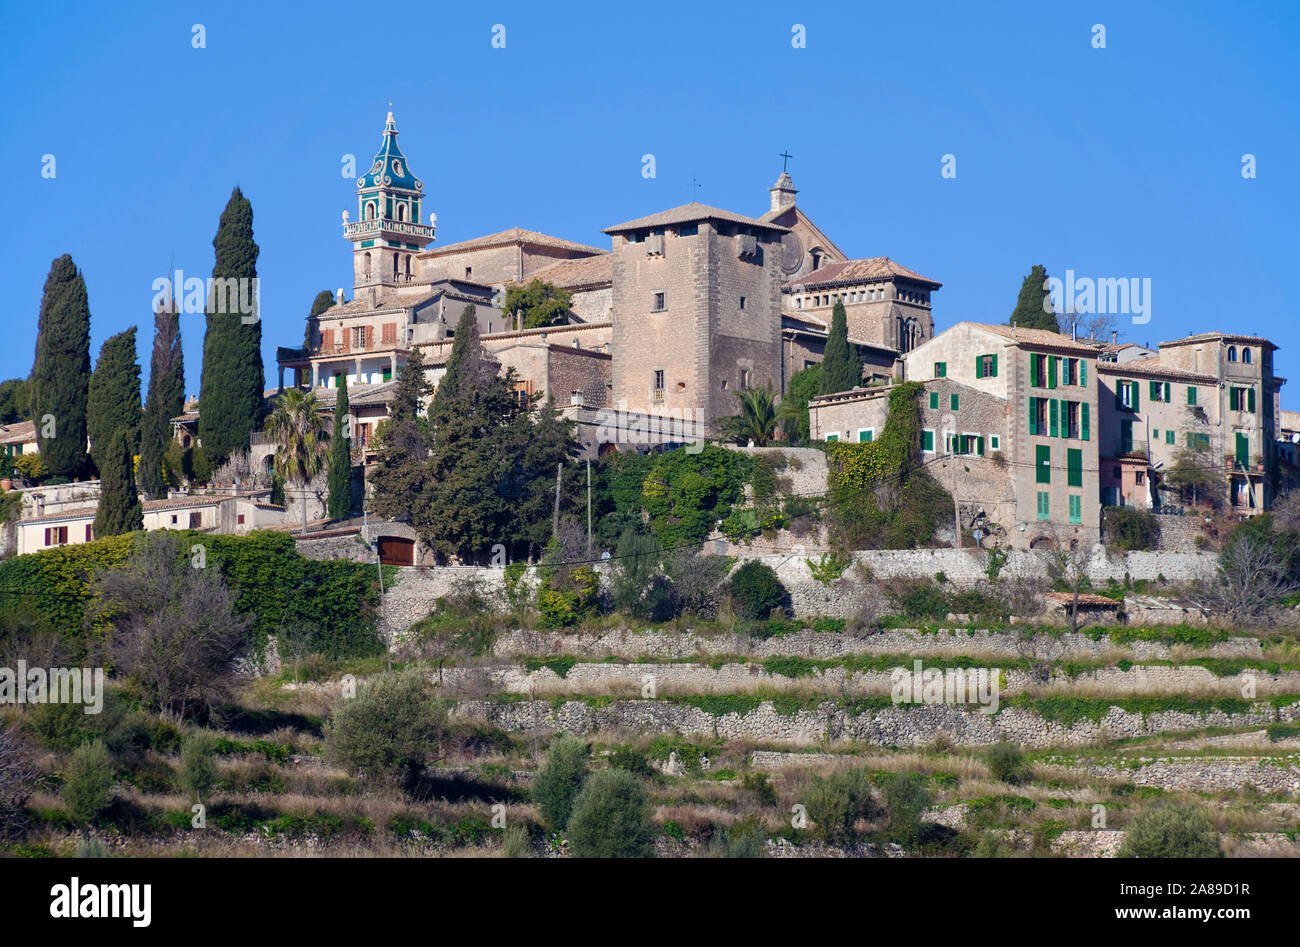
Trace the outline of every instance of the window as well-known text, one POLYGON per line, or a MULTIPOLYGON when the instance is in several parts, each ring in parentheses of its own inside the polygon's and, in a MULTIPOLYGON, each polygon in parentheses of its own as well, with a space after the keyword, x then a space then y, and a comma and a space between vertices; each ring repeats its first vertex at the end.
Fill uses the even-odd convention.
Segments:
POLYGON ((1208 449, 1210 445, 1210 436, 1206 433, 1193 433, 1189 432, 1186 436, 1186 445, 1189 449, 1196 450, 1201 450, 1208 449))
POLYGON ((1080 407, 1081 422, 1080 425, 1080 439, 1086 441, 1090 440, 1090 405, 1086 402, 1081 402, 1080 407))
POLYGON ((874 432, 872 429, 860 429, 858 432, 858 441, 861 443, 869 443, 873 442, 874 432))
POLYGON ((1143 485, 1145 482, 1145 472, 1140 470, 1135 471, 1135 483, 1138 485, 1143 485))
POLYGON ((976 367, 976 378, 997 377, 997 355, 995 354, 977 356, 976 367))
POLYGON ((465 274, 464 278, 467 280, 471 279, 472 275, 472 267, 465 267, 465 274))
POLYGON ((172 514, 170 518, 171 524, 178 524, 178 514, 172 514))
POLYGON ((1051 448, 1047 445, 1036 445, 1035 450, 1036 458, 1035 469, 1036 483, 1051 483, 1051 448))
POLYGON ((827 434, 825 438, 826 442, 838 442, 839 438, 837 434, 827 434))
POLYGON ((958 393, 954 392, 950 394, 950 409, 954 411, 959 410, 959 397, 958 393))
POLYGON ((1050 507, 1049 492, 1039 491, 1037 494, 1037 519, 1044 522, 1050 518, 1050 507))
POLYGON ((739 298, 739 309, 743 311, 746 307, 746 297, 742 295, 739 298))
POLYGON ((1134 448, 1133 439, 1133 421, 1129 420, 1122 420, 1120 423, 1120 436, 1119 453, 1124 454, 1132 452, 1134 448))
POLYGON ((1252 350, 1249 348, 1242 348, 1242 362, 1249 365, 1252 361, 1252 350))
POLYGON ((664 398, 664 380, 665 376, 663 370, 654 370, 652 379, 653 399, 661 402, 664 398))
POLYGON ((1122 472, 1120 466, 1116 466, 1112 468, 1112 479, 1117 481, 1121 480, 1122 476, 1122 472))
POLYGON ((939 395, 937 391, 931 391, 929 394, 929 407, 933 410, 938 410, 939 406, 939 395))
POLYGON ((652 311, 663 311, 666 307, 666 292, 658 292, 653 294, 652 311))
POLYGON ((245 514, 237 514, 237 525, 243 525, 245 521, 245 514))
POLYGON ((1064 408, 1064 415, 1062 419, 1062 437, 1076 439, 1080 437, 1080 402, 1063 402, 1064 408))
POLYGON ((1067 485, 1074 487, 1082 487, 1082 449, 1067 449, 1067 485))
POLYGON ((397 342, 397 323, 384 323, 381 329, 381 343, 389 344, 397 342))
POLYGON ((694 236, 698 234, 698 224, 683 225, 678 229, 677 234, 680 237, 694 236))
POLYGON ((85 532, 84 537, 86 542, 91 542, 93 538, 93 524, 89 523, 85 525, 85 532))
POLYGON ((197 511, 189 513, 189 529, 197 529, 201 527, 201 521, 202 517, 201 512, 197 511))
POLYGON ((936 362, 934 365, 934 377, 939 378, 946 377, 946 362, 936 362))
POLYGON ((1138 385, 1137 381, 1119 381, 1116 388, 1116 408, 1121 408, 1136 412, 1140 406, 1140 401, 1138 385))
POLYGON ((1082 521, 1081 506, 1081 496, 1072 494, 1068 496, 1068 521, 1072 524, 1080 524, 1082 521))
POLYGON ((1237 362, 1237 349, 1233 346, 1228 347, 1228 362, 1237 362))
POLYGON ((353 348, 361 349, 365 347, 366 337, 366 327, 361 326, 351 327, 351 343, 353 348))
POLYGON ((1048 435, 1047 399, 1033 397, 1029 399, 1029 434, 1044 436, 1048 435))
POLYGON ((382 378, 383 382, 388 382, 392 380, 392 370, 390 365, 382 370, 382 378))
POLYGON ((1152 439, 1159 443, 1160 433, 1159 429, 1153 429, 1152 434, 1152 439))
POLYGON ((1078 368, 1081 360, 1070 358, 1065 358, 1062 364, 1063 369, 1062 382, 1063 385, 1074 385, 1078 384, 1077 380, 1078 368))
POLYGON ((1000 439, 998 435, 991 435, 990 438, 990 448, 993 450, 1000 450, 1000 439))
POLYGON ((1230 399, 1230 410, 1240 410, 1254 413, 1256 408, 1254 388, 1232 387, 1229 389, 1230 399))
POLYGON ((921 433, 921 447, 924 452, 934 452, 934 431, 929 429, 924 429, 921 433))
POLYGON ((1243 469, 1249 466, 1249 438, 1244 432, 1236 432, 1235 437, 1235 461, 1236 465, 1243 469))
POLYGON ((1154 402, 1162 402, 1167 403, 1171 401, 1171 386, 1169 382, 1149 381, 1149 393, 1150 399, 1154 402))
POLYGON ((1175 432, 1171 429, 1167 429, 1165 432, 1165 442, 1167 445, 1171 445, 1175 444, 1175 432))
POLYGON ((1187 386, 1187 405, 1192 406, 1197 405, 1197 389, 1193 386, 1187 386))
POLYGON ((45 546, 67 544, 67 526, 57 526, 55 527, 47 527, 44 532, 45 534, 45 546))

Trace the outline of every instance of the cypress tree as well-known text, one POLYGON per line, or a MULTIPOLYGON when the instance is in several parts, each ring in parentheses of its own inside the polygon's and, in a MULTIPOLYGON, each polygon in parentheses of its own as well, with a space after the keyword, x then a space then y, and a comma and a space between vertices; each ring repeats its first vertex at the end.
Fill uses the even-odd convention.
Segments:
POLYGON ((149 386, 142 422, 139 471, 139 487, 149 498, 165 498, 167 487, 163 473, 163 458, 171 438, 170 420, 184 410, 184 374, 179 316, 174 300, 160 306, 154 316, 154 335, 149 386))
POLYGON ((102 455, 101 476, 101 493, 94 521, 94 536, 100 538, 128 533, 143 528, 142 508, 137 491, 128 432, 120 430, 110 437, 102 455))
POLYGON ((251 433, 261 425, 264 376, 262 362, 260 312, 240 313, 239 300, 255 301, 254 284, 259 249, 253 238, 253 215, 251 205, 237 186, 222 214, 213 243, 215 254, 213 279, 237 282, 217 285, 208 301, 200 395, 199 434, 207 457, 214 467, 224 463, 231 454, 248 448, 251 433))
POLYGON ((1034 265, 1031 269, 1031 273, 1024 278, 1015 308, 1007 325, 1029 328, 1042 329, 1055 332, 1060 331, 1057 318, 1051 307, 1047 285, 1048 275, 1043 265, 1034 265))
POLYGON ((335 296, 330 290, 323 290, 318 293, 313 301, 305 326, 303 344, 304 349, 309 348, 311 344, 313 323, 316 316, 335 305, 335 296))
POLYGON ((141 430, 140 373, 135 350, 136 326, 105 340, 90 381, 87 406, 87 431, 91 442, 90 453, 96 467, 102 469, 106 449, 119 432, 127 434, 127 443, 132 455, 138 450, 141 430))
POLYGON ((825 347, 821 370, 819 394, 827 394, 849 390, 861 384, 862 370, 861 360, 847 339, 846 311, 842 303, 837 300, 833 306, 832 321, 825 347))
POLYGON ((81 473, 86 463, 86 410, 90 372, 90 318, 87 292, 83 276, 67 254, 54 260, 44 288, 39 318, 35 360, 31 377, 32 414, 38 435, 41 459, 53 475, 70 478, 81 473))
POLYGON ((407 362, 399 368, 396 387, 388 418, 376 433, 377 463, 371 478, 373 489, 372 511, 379 516, 389 518, 408 517, 424 490, 428 475, 428 437, 425 423, 421 415, 423 400, 432 389, 425 376, 421 351, 415 347, 409 353, 407 362))
POLYGON ((351 514, 351 441, 349 435, 351 427, 348 417, 350 409, 345 375, 340 387, 334 411, 334 423, 330 446, 328 480, 328 514, 331 519, 347 519, 351 514))

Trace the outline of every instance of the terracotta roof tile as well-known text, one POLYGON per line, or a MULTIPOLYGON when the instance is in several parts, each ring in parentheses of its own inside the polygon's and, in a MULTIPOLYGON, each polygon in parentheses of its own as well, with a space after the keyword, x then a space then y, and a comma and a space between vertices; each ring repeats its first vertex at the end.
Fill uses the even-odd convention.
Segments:
POLYGON ((572 289, 612 285, 612 253, 602 251, 599 255, 558 262, 534 273, 524 280, 507 282, 506 286, 517 285, 525 285, 536 278, 559 288, 572 289))
POLYGON ((1207 384, 1217 384, 1218 380, 1214 375, 1193 372, 1161 365, 1158 358, 1133 359, 1128 362, 1099 362, 1097 367, 1099 372, 1109 375, 1124 375, 1129 374, 1158 376, 1182 380, 1195 381, 1207 384))
POLYGON ((8 425, 0 425, 0 444, 27 443, 37 441, 34 421, 21 421, 8 425))
POLYGON ((957 325, 969 325, 1001 336, 1019 344, 1047 346, 1063 349, 1068 349, 1093 354, 1097 350, 1092 346, 1074 341, 1070 336, 1048 330, 995 324, 964 322, 957 325))
POLYGON ((452 253, 505 245, 527 245, 569 250, 590 254, 607 254, 607 250, 555 237, 535 231, 515 227, 503 231, 423 251, 419 256, 427 258, 452 253))
POLYGON ((906 278, 938 288, 943 285, 885 257, 849 260, 825 265, 799 279, 783 284, 783 290, 791 291, 798 287, 810 289, 828 286, 896 278, 906 278))
POLYGON ((781 227, 766 223, 757 219, 727 211, 697 202, 692 202, 616 225, 604 229, 604 233, 612 234, 645 228, 677 225, 705 220, 717 220, 745 225, 781 233, 788 232, 788 228, 781 227))

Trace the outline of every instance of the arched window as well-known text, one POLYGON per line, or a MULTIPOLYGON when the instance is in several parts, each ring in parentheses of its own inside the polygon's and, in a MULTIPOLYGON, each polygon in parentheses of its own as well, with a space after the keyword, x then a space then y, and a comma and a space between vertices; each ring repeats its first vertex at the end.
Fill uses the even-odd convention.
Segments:
POLYGON ((1252 360, 1252 352, 1250 348, 1242 348, 1242 363, 1250 364, 1252 360))
POLYGON ((372 202, 367 202, 365 206, 364 216, 366 220, 374 219, 375 215, 375 204, 372 202))
POLYGON ((405 221, 406 217, 406 208, 404 204, 398 202, 397 209, 397 221, 405 221))
POLYGON ((364 254, 364 277, 369 280, 371 273, 371 255, 369 251, 364 254))
POLYGON ((1228 362, 1237 362, 1237 351, 1234 345, 1228 348, 1228 362))
POLYGON ((405 275, 409 282, 411 275, 411 255, 407 254, 405 257, 405 275))
POLYGON ((399 264, 398 255, 394 254, 392 259, 393 265, 393 275, 395 279, 398 276, 399 272, 399 264))

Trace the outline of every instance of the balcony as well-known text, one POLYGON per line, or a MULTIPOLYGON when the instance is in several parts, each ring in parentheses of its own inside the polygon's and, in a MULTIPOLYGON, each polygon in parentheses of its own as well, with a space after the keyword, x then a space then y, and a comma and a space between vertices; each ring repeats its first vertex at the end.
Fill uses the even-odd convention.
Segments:
POLYGON ((434 230, 432 226, 409 221, 402 221, 379 219, 370 219, 344 224, 344 236, 348 238, 389 233, 420 238, 430 241, 434 239, 434 230))

